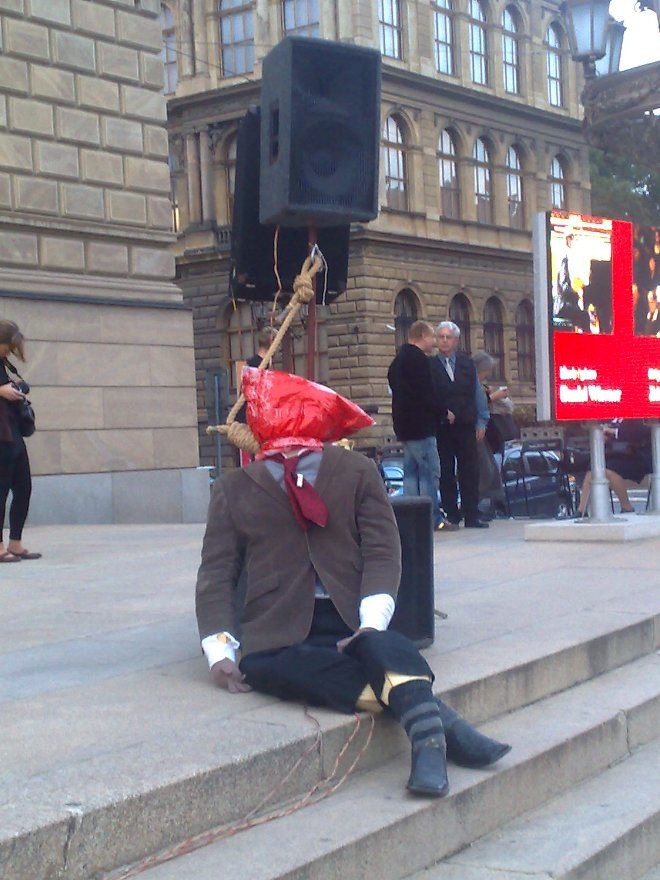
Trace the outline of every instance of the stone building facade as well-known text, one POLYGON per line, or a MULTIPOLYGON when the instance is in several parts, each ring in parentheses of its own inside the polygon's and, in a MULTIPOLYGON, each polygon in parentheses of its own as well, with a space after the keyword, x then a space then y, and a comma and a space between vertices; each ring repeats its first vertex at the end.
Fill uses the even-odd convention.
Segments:
MULTIPOLYGON (((242 0, 164 0, 161 15, 166 63, 173 201, 177 223, 177 278, 194 312, 202 460, 212 460, 214 449, 205 434, 208 375, 228 369, 230 392, 235 391, 235 362, 253 354, 252 328, 268 320, 267 307, 231 303, 226 292, 237 122, 249 104, 258 103, 261 60, 285 34, 295 33, 381 48, 383 63, 380 215, 372 224, 352 227, 348 291, 322 312, 319 376, 359 403, 378 406, 377 427, 361 439, 365 445, 390 442, 392 432, 386 370, 411 321, 421 316, 435 322, 450 317, 462 327, 464 347, 473 352, 483 347, 497 357, 499 381, 508 383, 517 402, 534 402, 533 286, 531 232, 534 213, 554 206, 582 212, 590 207, 588 151, 580 130, 579 71, 571 61, 557 1, 541 0, 242 0)), ((305 342, 303 329, 294 334, 293 348, 302 356, 305 342)))
POLYGON ((39 431, 27 442, 35 481, 30 522, 118 522, 203 520, 208 493, 208 473, 199 470, 191 313, 174 281, 172 218, 169 194, 168 146, 161 52, 160 3, 155 0, 0 0, 0 317, 16 321, 27 338, 28 360, 22 372, 31 385, 39 431))

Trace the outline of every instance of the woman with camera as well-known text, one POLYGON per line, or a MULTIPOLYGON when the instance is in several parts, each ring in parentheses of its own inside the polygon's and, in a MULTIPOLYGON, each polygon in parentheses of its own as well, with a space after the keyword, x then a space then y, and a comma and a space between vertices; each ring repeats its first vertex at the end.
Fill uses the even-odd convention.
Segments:
POLYGON ((8 357, 14 356, 24 361, 24 337, 15 323, 7 320, 0 320, 0 563, 11 563, 40 558, 41 554, 28 552, 22 545, 22 532, 28 514, 31 491, 31 476, 28 455, 23 435, 26 431, 24 415, 24 405, 30 388, 20 377, 8 357), (4 543, 4 527, 6 503, 10 490, 12 498, 9 514, 9 540, 6 549, 4 543))

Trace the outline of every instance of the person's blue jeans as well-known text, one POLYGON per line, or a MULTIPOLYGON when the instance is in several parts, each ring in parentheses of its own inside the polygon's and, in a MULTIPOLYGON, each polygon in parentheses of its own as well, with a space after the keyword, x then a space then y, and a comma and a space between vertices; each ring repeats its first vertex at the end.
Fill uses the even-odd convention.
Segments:
POLYGON ((403 462, 403 495, 425 495, 432 500, 433 524, 437 525, 441 518, 438 496, 438 491, 440 472, 440 462, 435 435, 424 439, 403 442, 404 457, 403 462))

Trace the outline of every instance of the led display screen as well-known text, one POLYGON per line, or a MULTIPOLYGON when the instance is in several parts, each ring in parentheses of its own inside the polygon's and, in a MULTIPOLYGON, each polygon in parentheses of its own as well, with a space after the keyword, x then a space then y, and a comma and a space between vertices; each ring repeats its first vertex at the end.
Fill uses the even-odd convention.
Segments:
POLYGON ((660 295, 660 230, 616 220, 555 211, 539 216, 535 229, 536 329, 537 351, 537 390, 540 419, 606 421, 616 418, 660 418, 660 315, 657 308, 660 295))

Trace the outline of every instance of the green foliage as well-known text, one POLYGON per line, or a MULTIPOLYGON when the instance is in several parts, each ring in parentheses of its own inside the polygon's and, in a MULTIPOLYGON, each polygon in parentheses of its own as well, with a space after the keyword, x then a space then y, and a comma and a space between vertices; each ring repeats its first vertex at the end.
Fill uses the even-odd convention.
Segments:
POLYGON ((592 213, 597 216, 603 216, 626 220, 643 225, 660 226, 660 171, 651 167, 646 168, 638 164, 632 164, 629 160, 593 148, 590 152, 592 213))

